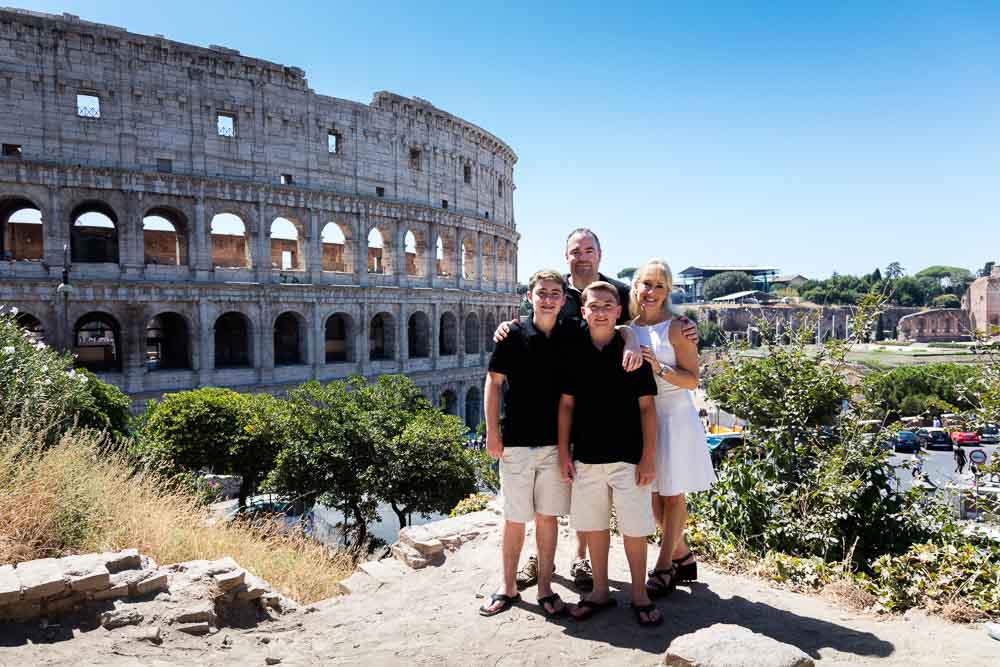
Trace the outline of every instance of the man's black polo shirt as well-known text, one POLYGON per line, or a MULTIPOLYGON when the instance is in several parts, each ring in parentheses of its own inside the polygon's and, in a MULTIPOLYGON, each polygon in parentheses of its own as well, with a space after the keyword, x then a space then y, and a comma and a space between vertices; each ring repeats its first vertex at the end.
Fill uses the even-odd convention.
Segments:
POLYGON ((574 396, 574 407, 572 437, 574 460, 591 464, 624 462, 638 465, 642 455, 643 441, 638 397, 658 394, 651 366, 647 362, 635 371, 628 373, 621 368, 625 341, 617 331, 613 339, 600 351, 590 339, 571 343, 567 354, 563 355, 564 363, 560 370, 560 392, 574 396))
MULTIPOLYGON (((559 320, 574 320, 578 322, 582 320, 581 308, 583 304, 582 291, 573 286, 570 280, 572 276, 565 275, 566 286, 565 291, 566 299, 559 315, 559 320)), ((627 324, 631 321, 629 310, 630 288, 623 283, 599 273, 598 280, 609 282, 617 289, 622 309, 616 324, 620 325, 627 324)), ((519 314, 522 320, 529 319, 533 316, 533 309, 530 299, 526 296, 522 301, 519 310, 519 314)))
POLYGON ((496 345, 489 362, 489 371, 500 373, 506 376, 508 386, 504 396, 504 416, 502 420, 502 438, 505 447, 532 446, 554 446, 557 442, 557 415, 560 392, 557 375, 565 345, 570 340, 579 339, 578 328, 555 327, 549 337, 537 329, 529 318, 510 330, 509 335, 496 345))

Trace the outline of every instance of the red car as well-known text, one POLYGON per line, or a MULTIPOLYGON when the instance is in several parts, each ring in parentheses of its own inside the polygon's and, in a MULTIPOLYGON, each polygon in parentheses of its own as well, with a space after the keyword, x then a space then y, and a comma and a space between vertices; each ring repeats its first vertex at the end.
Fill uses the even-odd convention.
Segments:
POLYGON ((951 434, 952 442, 957 446, 976 446, 980 445, 980 437, 976 432, 968 431, 953 431, 951 434))

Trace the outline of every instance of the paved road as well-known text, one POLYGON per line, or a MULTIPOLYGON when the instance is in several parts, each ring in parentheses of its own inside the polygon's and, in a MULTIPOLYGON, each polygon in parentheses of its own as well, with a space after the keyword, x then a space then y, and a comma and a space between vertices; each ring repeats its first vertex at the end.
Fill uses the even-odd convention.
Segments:
MULTIPOLYGON (((949 483, 965 485, 972 485, 973 477, 967 464, 962 475, 955 472, 954 451, 924 450, 924 463, 923 470, 933 484, 942 487, 949 483)), ((913 459, 913 454, 894 453, 890 460, 898 466, 913 459)), ((898 474, 903 488, 909 488, 912 481, 912 476, 909 470, 901 469, 898 474)), ((997 445, 984 445, 977 448, 984 450, 989 458, 997 448, 997 445)), ((967 455, 978 447, 964 447, 967 455)))

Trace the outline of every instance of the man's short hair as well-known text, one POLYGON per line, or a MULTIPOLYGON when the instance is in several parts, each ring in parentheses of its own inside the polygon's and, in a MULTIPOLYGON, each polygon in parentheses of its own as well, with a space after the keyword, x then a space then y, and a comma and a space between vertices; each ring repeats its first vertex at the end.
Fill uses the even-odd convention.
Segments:
POLYGON ((533 292, 534 288, 539 282, 546 281, 556 282, 565 293, 566 289, 566 282, 564 276, 556 270, 550 269, 543 269, 533 273, 529 280, 528 289, 529 294, 533 292))
POLYGON ((603 281, 594 281, 583 290, 582 295, 583 304, 585 304, 590 293, 596 291, 604 292, 610 294, 613 300, 616 304, 621 305, 617 288, 609 282, 603 281))
POLYGON ((589 228, 576 228, 567 236, 565 245, 567 248, 571 239, 575 236, 584 234, 592 237, 599 253, 601 250, 601 245, 598 237, 595 232, 589 228))

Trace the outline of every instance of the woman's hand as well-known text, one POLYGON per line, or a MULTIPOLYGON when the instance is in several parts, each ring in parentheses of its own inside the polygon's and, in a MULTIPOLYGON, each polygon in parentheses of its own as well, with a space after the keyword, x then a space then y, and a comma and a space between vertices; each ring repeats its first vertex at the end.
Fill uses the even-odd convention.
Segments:
POLYGON ((645 345, 641 347, 643 361, 649 362, 656 376, 662 373, 663 368, 659 361, 651 349, 645 345))

